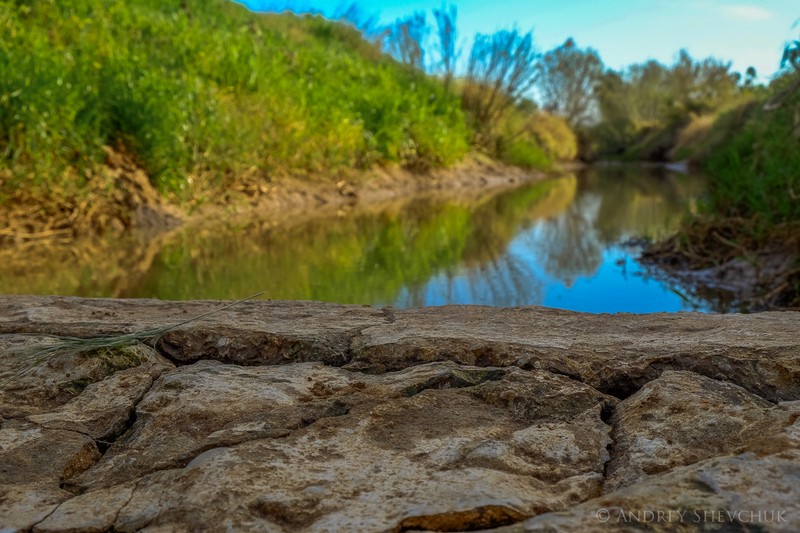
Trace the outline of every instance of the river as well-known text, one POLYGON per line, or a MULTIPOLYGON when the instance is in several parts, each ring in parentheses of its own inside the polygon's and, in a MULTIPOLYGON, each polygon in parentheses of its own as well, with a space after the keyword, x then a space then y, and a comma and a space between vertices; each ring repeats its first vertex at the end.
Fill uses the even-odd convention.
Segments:
POLYGON ((500 191, 462 196, 455 194, 425 196, 396 204, 344 210, 334 215, 311 217, 280 224, 259 219, 182 228, 165 235, 134 235, 123 239, 87 241, 68 245, 4 251, 0 259, 0 294, 46 294, 173 299, 235 299, 265 291, 268 298, 316 300, 406 308, 450 304, 480 304, 496 306, 540 305, 589 312, 647 312, 691 310, 708 311, 708 305, 685 298, 680 288, 652 276, 637 261, 640 238, 659 239, 673 232, 686 212, 694 210, 706 183, 701 177, 638 167, 605 167, 500 191))

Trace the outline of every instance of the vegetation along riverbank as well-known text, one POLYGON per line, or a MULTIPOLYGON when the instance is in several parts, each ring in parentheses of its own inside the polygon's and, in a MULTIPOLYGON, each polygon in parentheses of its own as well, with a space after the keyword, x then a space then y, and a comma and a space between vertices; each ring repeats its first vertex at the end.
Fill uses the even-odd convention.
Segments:
POLYGON ((0 227, 0 243, 18 243, 142 227, 167 227, 192 216, 210 218, 229 212, 305 209, 324 204, 332 206, 431 188, 527 179, 556 168, 562 160, 687 161, 709 173, 710 187, 706 202, 676 237, 651 247, 645 258, 691 285, 699 295, 712 290, 720 308, 753 309, 800 306, 799 233, 800 149, 800 43, 786 46, 783 72, 765 86, 754 69, 733 73, 730 64, 713 58, 698 60, 681 51, 671 66, 652 61, 617 70, 605 67, 598 53, 569 39, 551 51, 540 52, 531 32, 508 30, 475 37, 468 50, 460 51, 456 8, 444 6, 429 20, 420 12, 381 27, 354 7, 341 11, 337 22, 316 15, 256 14, 229 0, 179 0, 159 1, 81 0, 22 2, 0 0, 0 227), (531 170, 525 178, 503 164, 531 170))
MULTIPOLYGON (((406 168, 420 173, 460 162, 476 147, 492 157, 525 167, 548 168, 556 158, 571 158, 576 152, 576 140, 564 120, 550 116, 530 127, 525 125, 538 111, 523 105, 520 90, 528 86, 532 73, 511 71, 531 63, 522 60, 497 72, 484 73, 483 84, 501 82, 489 92, 476 85, 470 114, 455 88, 382 52, 382 44, 366 39, 355 27, 314 16, 258 15, 226 0, 123 3, 117 0, 74 0, 25 3, 2 1, 0 70, 0 151, 0 210, 6 239, 91 231, 133 225, 136 207, 164 202, 188 210, 207 203, 226 203, 262 194, 287 178, 308 183, 336 183, 369 178, 364 172, 377 166, 406 168), (155 188, 156 198, 144 190, 145 180, 155 188)), ((533 54, 531 38, 507 31, 499 36, 522 54, 533 54)))
POLYGON ((746 100, 719 114, 714 119, 694 118, 682 132, 684 138, 692 137, 685 145, 674 148, 684 157, 688 157, 704 168, 712 179, 703 215, 688 221, 676 236, 651 248, 644 257, 672 275, 681 278, 697 294, 717 300, 719 308, 753 310, 768 308, 800 308, 800 133, 800 42, 795 42, 784 53, 784 63, 790 66, 784 75, 746 100))

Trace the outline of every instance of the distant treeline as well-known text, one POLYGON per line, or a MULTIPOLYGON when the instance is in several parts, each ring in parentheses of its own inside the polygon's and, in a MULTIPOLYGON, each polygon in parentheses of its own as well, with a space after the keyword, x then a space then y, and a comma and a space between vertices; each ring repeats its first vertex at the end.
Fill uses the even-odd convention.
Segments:
MULTIPOLYGON (((685 51, 679 51, 672 66, 652 60, 617 71, 606 67, 595 49, 578 47, 573 39, 567 39, 564 44, 540 55, 534 48, 532 35, 501 32, 492 36, 478 35, 469 54, 466 74, 458 79, 452 68, 461 53, 455 45, 456 11, 452 8, 434 11, 435 27, 428 29, 423 12, 398 20, 383 30, 372 25, 366 32, 384 38, 384 48, 399 60, 434 73, 458 87, 477 140, 503 150, 513 136, 504 124, 513 124, 510 131, 529 131, 554 116, 564 119, 579 140, 579 157, 585 160, 660 161, 690 160, 712 174, 709 209, 719 215, 758 217, 769 223, 800 219, 800 40, 789 44, 784 51, 783 70, 768 86, 759 83, 757 71, 750 66, 744 74, 733 71, 730 63, 714 58, 694 59, 685 51), (490 90, 502 86, 500 102, 513 103, 512 115, 529 111, 522 126, 511 118, 496 122, 488 108, 499 101, 490 90), (504 87, 492 77, 507 63, 517 65, 513 75, 499 77, 504 81, 515 80, 504 87), (425 61, 424 49, 433 50, 432 57, 425 61), (423 44, 432 33, 434 43, 423 44)), ((351 17, 356 26, 365 18, 351 17)))
MULTIPOLYGON (((490 36, 478 35, 469 50, 466 73, 457 79, 454 69, 457 59, 464 54, 456 44, 457 28, 455 7, 433 11, 435 26, 429 27, 424 13, 419 12, 381 28, 353 7, 339 15, 381 42, 384 49, 400 61, 440 76, 449 85, 454 78, 461 89, 465 109, 472 110, 473 125, 478 131, 491 126, 490 114, 471 98, 471 93, 488 91, 497 86, 522 108, 541 108, 544 112, 564 118, 581 139, 581 156, 586 159, 602 158, 668 160, 677 156, 681 147, 680 130, 699 117, 708 118, 765 94, 767 89, 757 83, 757 73, 751 66, 744 75, 733 71, 730 64, 714 58, 695 60, 685 51, 680 51, 674 65, 664 65, 654 60, 630 66, 620 71, 606 68, 598 52, 590 48, 581 49, 571 37, 555 49, 542 53, 536 49, 532 33, 500 32, 490 36), (507 78, 498 72, 511 64, 507 78)), ((497 103, 498 99, 490 95, 483 101, 497 103)))

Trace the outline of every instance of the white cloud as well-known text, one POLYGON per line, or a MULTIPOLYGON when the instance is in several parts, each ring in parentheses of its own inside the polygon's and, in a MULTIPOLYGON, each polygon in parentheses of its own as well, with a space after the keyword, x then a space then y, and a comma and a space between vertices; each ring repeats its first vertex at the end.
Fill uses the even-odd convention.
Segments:
POLYGON ((770 11, 761 7, 753 5, 738 4, 738 5, 723 6, 724 13, 729 17, 741 20, 751 20, 749 21, 767 20, 772 18, 774 14, 770 11))

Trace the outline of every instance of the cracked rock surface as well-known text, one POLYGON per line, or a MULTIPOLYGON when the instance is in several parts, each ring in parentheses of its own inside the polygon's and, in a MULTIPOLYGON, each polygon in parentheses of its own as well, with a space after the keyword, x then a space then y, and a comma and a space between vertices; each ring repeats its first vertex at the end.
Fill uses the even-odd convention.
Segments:
POLYGON ((218 302, 161 302, 42 297, 0 297, 0 531, 265 531, 269 532, 404 531, 799 531, 800 522, 800 313, 716 316, 693 315, 588 315, 541 308, 501 309, 470 306, 401 311, 305 302, 245 302, 163 334, 153 349, 143 345, 84 353, 58 353, 20 375, 31 364, 21 356, 31 345, 53 343, 47 335, 82 337, 128 333, 181 322, 222 305, 218 302))

